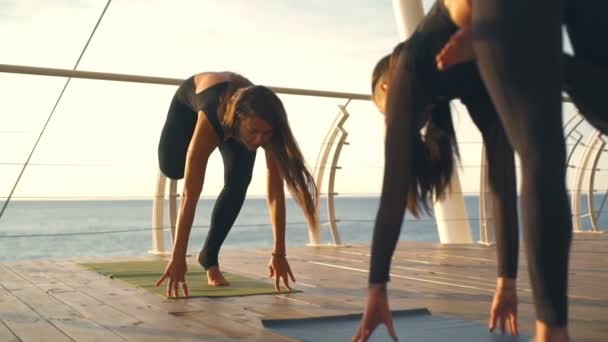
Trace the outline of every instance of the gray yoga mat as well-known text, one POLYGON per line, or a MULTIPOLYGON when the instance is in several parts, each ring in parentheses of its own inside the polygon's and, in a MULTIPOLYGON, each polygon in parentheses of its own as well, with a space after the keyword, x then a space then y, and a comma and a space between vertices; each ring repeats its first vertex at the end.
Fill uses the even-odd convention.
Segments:
MULTIPOLYGON (((530 341, 530 336, 513 337, 507 334, 496 333, 490 333, 486 325, 464 320, 432 315, 427 309, 413 309, 407 310, 393 311, 393 319, 398 338, 403 341, 441 342, 445 341, 454 342, 469 342, 476 341, 491 342, 514 341, 530 341)), ((282 335, 302 341, 350 341, 360 322, 361 314, 320 317, 319 318, 287 319, 262 320, 264 327, 282 335)), ((369 341, 391 341, 385 326, 381 325, 374 332, 369 341)))

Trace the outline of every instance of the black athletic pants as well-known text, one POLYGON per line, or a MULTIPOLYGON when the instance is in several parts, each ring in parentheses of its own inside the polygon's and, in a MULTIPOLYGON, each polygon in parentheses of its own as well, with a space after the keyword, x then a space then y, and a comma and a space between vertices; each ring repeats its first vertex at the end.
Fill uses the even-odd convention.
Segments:
POLYGON ((595 126, 606 132, 607 112, 600 110, 607 107, 601 103, 601 90, 605 89, 605 84, 591 81, 600 75, 572 73, 572 69, 599 68, 606 67, 607 59, 605 34, 608 23, 602 18, 606 13, 608 2, 600 0, 473 0, 474 47, 481 73, 513 147, 520 156, 523 175, 521 193, 523 218, 527 257, 538 319, 552 326, 565 326, 567 322, 567 279, 570 244, 572 233, 572 218, 565 185, 566 151, 562 125, 561 89, 563 80, 567 89, 579 107, 595 126), (562 58, 562 23, 566 23, 577 60, 562 58))
MULTIPOLYGON (((232 138, 218 146, 222 156, 224 167, 224 187, 216 201, 213 210, 208 235, 198 259, 200 263, 205 269, 218 264, 218 257, 219 251, 238 215, 243 204, 249 183, 251 179, 256 153, 249 150, 242 144, 232 138)), ((161 171, 169 178, 178 179, 183 178, 187 149, 195 127, 197 114, 187 106, 182 104, 176 96, 171 103, 167 119, 161 135, 158 152, 161 171)))

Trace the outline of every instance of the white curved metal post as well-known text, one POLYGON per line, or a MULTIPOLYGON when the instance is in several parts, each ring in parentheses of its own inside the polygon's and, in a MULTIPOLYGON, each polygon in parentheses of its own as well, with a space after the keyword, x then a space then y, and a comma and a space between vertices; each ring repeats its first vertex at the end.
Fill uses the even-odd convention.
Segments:
POLYGON ((606 143, 599 135, 597 139, 600 145, 596 150, 592 165, 590 169, 590 173, 588 182, 587 199, 588 206, 591 223, 591 230, 596 233, 601 231, 599 227, 598 220, 599 212, 596 212, 595 208, 594 197, 595 192, 594 189, 594 181, 598 163, 601 156, 606 143))
POLYGON ((590 135, 584 135, 578 129, 581 124, 585 121, 583 116, 579 113, 568 119, 564 126, 566 131, 565 136, 566 141, 573 138, 574 142, 567 156, 567 167, 574 168, 571 163, 576 150, 580 146, 585 147, 578 162, 574 179, 571 200, 573 231, 576 233, 603 233, 599 224, 598 219, 606 203, 608 191, 605 192, 599 208, 596 208, 595 201, 595 182, 598 163, 603 153, 606 143, 601 132, 597 130, 593 130, 590 135), (587 205, 587 213, 582 213, 581 208, 582 197, 585 190, 587 195, 586 201, 587 205), (589 217, 591 225, 591 230, 584 230, 581 219, 589 217), (589 136, 585 144, 582 141, 585 136, 589 136), (583 182, 587 179, 586 189, 583 186, 583 182), (589 171, 589 177, 586 177, 586 171, 589 171))
POLYGON ((410 36, 414 31, 418 23, 424 15, 423 5, 421 0, 393 0, 393 4, 394 14, 400 38, 403 40, 410 36))
POLYGON ((342 127, 349 115, 345 108, 348 103, 343 106, 339 105, 339 112, 334 120, 327 133, 320 149, 315 166, 315 181, 318 188, 322 190, 322 188, 327 161, 332 148, 340 131, 337 127, 342 127))
MULTIPOLYGON (((345 107, 350 103, 350 99, 345 105, 339 105, 339 111, 328 131, 320 149, 315 166, 315 182, 320 192, 322 193, 324 177, 327 170, 327 163, 330 155, 333 149, 332 165, 329 167, 330 173, 329 177, 327 204, 328 215, 330 230, 334 244, 338 246, 342 244, 338 228, 335 207, 335 195, 337 195, 334 190, 335 176, 335 172, 339 167, 337 165, 342 147, 345 143, 347 132, 343 129, 343 125, 350 115, 345 107), (340 138, 337 144, 335 143, 339 136, 340 138)), ((320 236, 316 242, 311 237, 309 245, 320 245, 320 236)))
POLYGON ((342 243, 337 225, 337 221, 335 207, 335 197, 337 194, 335 191, 335 180, 336 172, 339 168, 338 163, 339 158, 342 148, 346 143, 346 139, 349 134, 339 125, 341 136, 336 147, 334 151, 334 155, 332 161, 328 185, 328 203, 327 201, 329 219, 330 229, 331 234, 335 245, 342 245, 342 243))
MULTIPOLYGON (((575 178, 574 187, 571 198, 572 203, 571 204, 573 212, 573 232, 583 232, 580 219, 586 215, 581 214, 580 200, 585 171, 590 160, 592 158, 593 150, 600 140, 600 132, 596 130, 591 136, 586 145, 587 146, 581 157, 575 178)), ((590 207, 588 211, 592 212, 594 208, 590 207)), ((592 193, 588 195, 592 197, 592 193)))
POLYGON ((566 166, 571 168, 571 160, 574 155, 576 149, 581 143, 583 136, 577 129, 584 121, 583 117, 579 113, 570 117, 564 125, 564 130, 567 132, 564 134, 564 138, 567 144, 569 138, 573 138, 576 142, 572 146, 572 147, 568 153, 567 157, 566 166), (578 136, 576 139, 574 136, 575 132, 578 136))
POLYGON ((164 243, 164 228, 163 224, 164 220, 164 203, 165 199, 166 177, 159 171, 157 179, 155 195, 153 199, 152 226, 152 249, 150 253, 159 255, 166 254, 164 243))
POLYGON ((464 244, 473 243, 473 239, 461 187, 459 178, 456 169, 451 180, 449 193, 447 192, 445 198, 438 202, 434 202, 434 215, 437 225, 440 243, 446 244, 449 243, 457 243, 464 244))
MULTIPOLYGON (((439 237, 441 243, 472 243, 473 240, 459 177, 456 169, 451 178, 450 192, 440 201, 434 202, 434 214, 436 221, 439 237)), ((424 15, 424 12, 421 0, 393 0, 393 7, 397 26, 401 40, 407 39, 414 31, 417 25, 424 15)))
POLYGON ((488 171, 486 150, 484 145, 482 145, 481 161, 480 180, 479 212, 480 219, 479 222, 479 229, 480 235, 478 243, 489 246, 494 244, 495 240, 493 214, 493 204, 488 195, 491 190, 489 186, 489 178, 488 171))
POLYGON ((177 215, 177 180, 173 179, 170 179, 169 202, 169 209, 170 223, 172 243, 173 244, 175 240, 176 234, 176 230, 175 232, 176 227, 177 215))

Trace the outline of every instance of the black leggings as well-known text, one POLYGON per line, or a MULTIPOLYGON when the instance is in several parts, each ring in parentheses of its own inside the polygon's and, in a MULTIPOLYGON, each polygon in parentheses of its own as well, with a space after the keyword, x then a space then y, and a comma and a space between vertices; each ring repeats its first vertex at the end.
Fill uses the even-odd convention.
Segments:
POLYGON ((490 186, 489 199, 492 205, 492 210, 497 248, 498 277, 516 278, 517 274, 519 242, 519 228, 517 208, 516 177, 514 153, 507 136, 499 120, 495 108, 484 91, 478 96, 460 99, 465 105, 473 121, 481 133, 486 151, 488 174, 488 182, 490 186))
MULTIPOLYGON (((222 156, 224 167, 224 187, 216 201, 212 213, 209 231, 203 248, 198 257, 199 262, 205 269, 218 264, 218 257, 219 251, 238 215, 242 206, 252 174, 256 156, 256 152, 251 151, 232 138, 218 146, 222 156)), ((175 96, 169 110, 167 120, 163 128, 158 149, 160 170, 168 177, 174 179, 183 179, 188 145, 192 136, 196 122, 196 113, 183 103, 175 96)))
MULTIPOLYGON (((606 22, 598 15, 606 15, 606 1, 586 0, 557 1, 553 0, 480 0, 473 2, 473 19, 474 47, 481 74, 499 114, 501 121, 514 148, 521 157, 522 177, 521 199, 527 257, 538 319, 552 326, 567 326, 567 276, 570 246, 572 235, 572 218, 565 185, 566 165, 566 151, 562 125, 561 87, 563 79, 570 84, 573 96, 582 109, 600 101, 590 101, 594 94, 588 91, 593 87, 601 87, 599 83, 589 84, 589 79, 572 75, 578 82, 562 76, 562 21, 567 24, 577 58, 583 64, 589 62, 598 66, 606 61, 605 49, 602 33, 606 31, 606 22), (601 20, 591 22, 595 17, 601 20)), ((601 112, 585 108, 583 113, 594 118, 596 127, 602 127, 601 112)), ((579 66, 566 60, 566 72, 579 66)))
POLYGON ((240 143, 232 139, 218 146, 220 150, 224 164, 224 186, 215 204, 212 214, 210 227, 207 238, 198 258, 199 263, 206 269, 212 266, 218 265, 218 256, 220 248, 233 225, 238 215, 243 204, 249 183, 251 179, 256 153, 249 150, 240 143))

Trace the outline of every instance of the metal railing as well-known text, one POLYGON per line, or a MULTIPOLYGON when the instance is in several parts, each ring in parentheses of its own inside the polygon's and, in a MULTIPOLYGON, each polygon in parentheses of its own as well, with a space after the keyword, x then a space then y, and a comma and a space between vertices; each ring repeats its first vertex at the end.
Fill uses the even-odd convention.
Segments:
MULTIPOLYGON (((64 69, 14 65, 0 64, 0 72, 7 73, 62 77, 78 78, 87 79, 113 81, 141 83, 163 85, 179 85, 184 79, 149 76, 110 73, 64 69)), ((291 95, 307 96, 331 98, 358 100, 371 100, 370 95, 354 93, 328 91, 293 88, 269 86, 276 93, 291 95)))
MULTIPOLYGON (((327 194, 327 205, 328 221, 334 245, 343 245, 339 232, 334 198, 338 195, 334 187, 337 171, 341 168, 338 163, 342 147, 349 144, 345 141, 348 133, 343 126, 350 115, 346 108, 352 100, 370 101, 370 95, 364 94, 293 88, 268 86, 274 91, 280 94, 331 98, 347 100, 344 105, 338 105, 338 114, 329 128, 318 154, 314 172, 314 176, 320 192, 327 194), (328 183, 326 191, 322 189, 327 171, 328 183)), ((605 143, 600 135, 596 131, 586 145, 582 142, 583 136, 577 129, 583 119, 579 117, 578 121, 571 118, 564 126, 567 138, 575 139, 576 143, 568 155, 568 166, 578 145, 586 148, 579 162, 575 184, 578 184, 572 195, 574 231, 581 231, 579 219, 590 215, 593 232, 600 232, 597 221, 598 212, 594 212, 594 179, 598 161, 605 143), (589 170, 588 163, 592 164, 590 177, 587 185, 589 213, 583 215, 580 211, 581 190, 584 171, 589 170), (597 148, 598 143, 601 147, 597 148)), ((74 78, 178 86, 184 79, 76 70, 0 64, 0 72, 5 73, 74 78)), ((164 232, 167 226, 163 224, 165 199, 169 199, 169 216, 171 236, 175 236, 175 228, 177 216, 177 180, 170 180, 167 194, 167 179, 159 172, 153 206, 153 253, 166 253, 164 246, 164 232)), ((479 207, 480 243, 489 245, 493 244, 491 205, 485 196, 489 190, 487 183, 487 165, 483 151, 480 174, 480 198, 479 207)), ((310 245, 321 245, 319 232, 310 232, 310 245)), ((606 196, 602 201, 601 206, 605 204, 606 196)), ((566 97, 564 102, 571 102, 566 97)))
POLYGON ((601 233, 602 231, 598 221, 608 197, 608 192, 605 192, 601 201, 600 208, 596 210, 595 199, 596 188, 595 186, 596 174, 599 170, 597 166, 601 157, 605 151, 606 142, 603 135, 600 131, 595 129, 589 134, 585 142, 583 142, 584 134, 579 131, 579 128, 585 119, 579 114, 569 119, 564 125, 565 131, 565 140, 571 139, 575 141, 567 156, 567 165, 570 165, 575 153, 579 147, 583 149, 576 169, 571 198, 571 204, 573 219, 573 231, 577 233, 588 232, 597 233, 601 233), (591 230, 584 230, 581 220, 584 218, 589 218, 591 226, 591 230), (586 192, 587 213, 584 213, 581 207, 581 202, 586 192), (583 184, 586 178, 588 184, 583 184))
MULTIPOLYGON (((329 172, 327 208, 332 239, 334 245, 342 244, 337 225, 338 221, 335 208, 335 196, 339 195, 335 191, 334 186, 339 157, 343 145, 347 144, 345 140, 348 134, 343 126, 349 115, 346 108, 352 100, 370 101, 372 96, 363 94, 282 87, 268 86, 275 92, 280 94, 331 98, 347 100, 345 105, 338 105, 339 113, 330 128, 319 153, 315 167, 315 180, 321 193, 323 193, 321 186, 326 172, 329 172), (331 166, 327 167, 328 158, 333 151, 331 166)), ((0 64, 0 72, 18 74, 100 80, 178 86, 184 79, 112 73, 53 68, 0 64)), ((164 211, 165 199, 168 194, 169 201, 169 219, 172 239, 175 235, 177 215, 177 180, 169 179, 169 190, 167 195, 167 178, 159 171, 156 186, 156 192, 153 198, 152 223, 153 242, 152 253, 159 254, 166 254, 164 235, 164 211)), ((310 245, 321 245, 320 232, 309 230, 310 245)))

